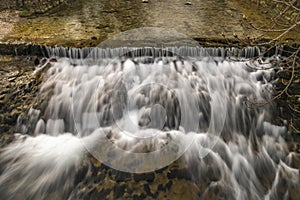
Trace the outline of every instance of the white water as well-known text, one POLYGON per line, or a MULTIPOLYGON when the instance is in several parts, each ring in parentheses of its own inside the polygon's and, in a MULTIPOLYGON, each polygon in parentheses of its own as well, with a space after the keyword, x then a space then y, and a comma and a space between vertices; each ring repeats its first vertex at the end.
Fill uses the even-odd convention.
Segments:
POLYGON ((64 57, 51 64, 40 92, 46 106, 40 112, 31 110, 31 116, 36 119, 34 129, 23 129, 34 136, 19 135, 13 143, 1 150, 1 160, 0 193, 4 199, 40 199, 53 197, 67 199, 74 186, 73 179, 85 155, 90 153, 105 164, 118 170, 132 172, 149 172, 170 164, 181 156, 187 161, 193 180, 207 186, 201 198, 218 188, 226 192, 226 199, 287 199, 299 191, 300 186, 298 170, 289 167, 291 156, 282 137, 286 132, 285 128, 270 124, 271 118, 268 105, 262 108, 248 108, 245 102, 245 98, 262 102, 271 98, 272 84, 274 73, 269 64, 258 66, 265 69, 254 69, 258 63, 247 61, 231 61, 223 58, 197 57, 193 56, 187 59, 169 58, 152 59, 149 63, 149 58, 121 59, 101 59, 91 66, 83 63, 76 66, 64 57))

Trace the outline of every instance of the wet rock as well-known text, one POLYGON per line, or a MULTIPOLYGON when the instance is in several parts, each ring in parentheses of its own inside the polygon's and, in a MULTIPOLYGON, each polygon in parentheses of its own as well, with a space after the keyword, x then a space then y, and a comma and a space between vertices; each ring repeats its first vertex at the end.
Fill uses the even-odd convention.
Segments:
POLYGON ((139 195, 135 195, 133 196, 133 200, 141 200, 146 199, 147 195, 146 197, 146 194, 141 194, 139 195))
POLYGON ((299 183, 299 170, 293 169, 292 169, 284 163, 280 162, 278 166, 278 169, 276 174, 276 178, 273 184, 273 186, 270 192, 270 199, 285 199, 283 198, 292 199, 299 199, 299 194, 300 190, 299 183))
POLYGON ((288 158, 289 165, 293 168, 298 169, 300 170, 300 154, 298 153, 291 153, 288 158))
POLYGON ((27 17, 33 14, 41 14, 46 12, 58 6, 63 3, 69 1, 67 0, 58 0, 54 1, 46 0, 28 0, 24 1, 24 3, 19 0, 15 1, 7 1, 3 0, 5 1, 2 3, 0 3, 0 10, 4 8, 5 9, 10 8, 8 9, 13 9, 20 10, 20 16, 25 17, 27 17), (4 2, 4 6, 3 4, 4 2))
POLYGON ((106 199, 107 195, 109 195, 111 191, 110 189, 103 189, 100 191, 96 190, 98 189, 93 189, 91 193, 90 192, 90 197, 86 199, 92 200, 105 199, 106 199))
POLYGON ((34 64, 35 58, 25 57, 12 57, 12 59, 1 59, 0 55, 0 92, 1 90, 0 99, 0 104, 4 106, 0 107, 1 124, 0 133, 10 133, 14 132, 14 128, 17 123, 17 120, 20 115, 26 114, 33 103, 39 87, 39 83, 36 79, 36 77, 33 73, 35 65, 34 64))
POLYGON ((170 179, 179 178, 177 179, 182 179, 191 180, 192 178, 191 174, 185 169, 172 169, 168 174, 168 178, 170 179))
POLYGON ((115 178, 116 181, 118 182, 122 182, 131 180, 131 174, 130 173, 122 172, 117 172, 115 178))
POLYGON ((85 167, 80 168, 77 173, 75 177, 74 182, 75 185, 79 183, 86 177, 88 170, 87 166, 83 166, 85 167))
POLYGON ((134 174, 134 180, 137 182, 142 181, 153 182, 154 178, 155 178, 155 174, 153 173, 145 173, 141 174, 134 174))
POLYGON ((124 195, 126 186, 124 185, 115 185, 113 191, 114 196, 113 194, 114 198, 115 199, 120 198, 124 195))
POLYGON ((168 190, 170 190, 173 184, 173 181, 171 180, 170 179, 166 185, 165 184, 165 189, 168 190))
MULTIPOLYGON (((14 140, 14 136, 10 134, 1 134, 0 139, 0 148, 1 148, 9 144, 14 140)), ((2 127, 1 125, 0 128, 0 132, 2 128, 2 127)), ((9 128, 8 126, 6 132, 7 130, 8 132, 9 128)))
POLYGON ((234 195, 233 188, 231 188, 224 183, 220 182, 212 182, 207 188, 205 192, 202 195, 200 199, 208 200, 211 199, 235 199, 234 195))

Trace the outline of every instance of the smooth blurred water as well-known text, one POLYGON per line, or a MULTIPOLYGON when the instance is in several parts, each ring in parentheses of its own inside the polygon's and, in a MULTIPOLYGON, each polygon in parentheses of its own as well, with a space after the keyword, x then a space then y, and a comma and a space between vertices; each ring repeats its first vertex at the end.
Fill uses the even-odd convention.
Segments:
MULTIPOLYGON (((101 56, 94 62, 76 58, 59 58, 50 65, 46 64, 37 69, 37 73, 44 67, 49 67, 45 75, 39 96, 44 98, 42 102, 45 106, 39 111, 31 110, 31 115, 36 117, 31 122, 35 130, 23 129, 29 131, 17 135, 16 140, 1 150, 1 162, 0 192, 4 199, 42 199, 54 193, 66 200, 72 190, 74 177, 85 155, 89 153, 106 165, 118 170, 133 173, 150 172, 169 165, 180 157, 188 162, 188 169, 195 182, 205 185, 207 194, 217 188, 226 193, 225 199, 288 199, 300 190, 299 170, 289 167, 291 155, 282 136, 286 133, 286 128, 272 124, 272 118, 269 105, 262 107, 248 107, 247 100, 262 102, 269 100, 272 96, 272 84, 275 79, 275 73, 268 62, 262 64, 255 60, 230 60, 217 50, 214 58, 190 48, 189 56, 164 56, 153 56, 153 52, 146 56, 118 56, 124 49, 109 58, 101 56)), ((251 50, 252 54, 246 51, 245 55, 254 55, 258 52, 251 50)))

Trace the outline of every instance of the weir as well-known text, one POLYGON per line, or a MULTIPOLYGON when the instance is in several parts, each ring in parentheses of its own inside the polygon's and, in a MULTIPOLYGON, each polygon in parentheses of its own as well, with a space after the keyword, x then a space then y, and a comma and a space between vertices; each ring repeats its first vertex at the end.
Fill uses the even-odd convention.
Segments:
MULTIPOLYGON (((126 57, 143 57, 147 56, 156 57, 167 57, 171 56, 190 57, 221 57, 223 58, 228 57, 251 58, 257 57, 261 55, 260 48, 258 47, 246 47, 242 49, 233 47, 232 48, 214 47, 205 47, 197 46, 193 47, 187 46, 173 46, 160 48, 158 47, 149 47, 118 47, 114 48, 92 47, 79 48, 57 47, 45 47, 45 53, 47 57, 66 57, 74 59, 84 59, 88 58, 99 59, 107 58, 126 57)), ((275 54, 279 54, 278 52, 275 54)))
MULTIPOLYGON (((147 48, 80 48, 47 48, 47 56, 56 58, 49 59, 38 67, 34 73, 43 73, 43 81, 38 97, 40 104, 39 108, 32 108, 26 120, 19 118, 17 127, 20 131, 13 142, 0 151, 0 194, 5 199, 79 199, 83 196, 88 199, 92 199, 90 191, 80 190, 99 174, 90 172, 91 168, 84 174, 80 170, 87 156, 91 155, 107 167, 115 170, 119 173, 140 174, 152 174, 156 177, 160 170, 165 170, 175 162, 184 163, 187 180, 194 185, 190 189, 190 199, 210 198, 212 194, 219 195, 226 199, 298 199, 300 192, 299 170, 291 167, 293 153, 289 152, 283 137, 287 131, 285 127, 273 124, 271 105, 250 107, 246 102, 268 102, 272 96, 272 85, 276 80, 276 71, 271 61, 278 57, 255 59, 261 55, 259 48, 251 47, 242 50, 236 49, 191 47, 147 48), (85 182, 79 183, 75 181, 78 173, 85 182)), ((103 193, 107 178, 99 181, 99 200, 107 197, 103 193)), ((158 190, 148 194, 149 198, 154 198, 160 195, 158 190)), ((126 187, 130 188, 130 183, 137 180, 128 178, 126 187)), ((149 185, 156 185, 159 178, 154 178, 149 185)), ((129 188, 123 195, 132 198, 133 194, 128 193, 129 188)))

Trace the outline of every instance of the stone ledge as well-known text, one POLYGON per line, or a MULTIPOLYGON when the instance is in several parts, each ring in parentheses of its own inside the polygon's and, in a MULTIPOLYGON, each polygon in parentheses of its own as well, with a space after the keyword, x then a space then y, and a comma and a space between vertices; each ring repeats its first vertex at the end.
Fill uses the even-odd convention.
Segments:
MULTIPOLYGON (((28 56, 46 57, 45 52, 45 45, 42 45, 30 43, 0 43, 0 55, 23 56, 28 56)), ((194 41, 198 42, 200 46, 207 47, 225 47, 223 48, 231 47, 245 48, 248 45, 241 43, 237 40, 231 39, 220 39, 194 38, 194 41)), ((145 47, 150 46, 154 43, 142 43, 138 41, 128 42, 116 41, 115 44, 109 45, 101 45, 101 46, 110 48, 111 47, 115 48, 116 47, 120 47, 125 46, 121 44, 131 44, 131 47, 145 47)), ((300 44, 293 44, 289 45, 283 45, 281 54, 284 56, 288 56, 297 49, 300 48, 300 44)), ((271 48, 263 55, 267 57, 274 55, 276 51, 276 47, 269 46, 273 48, 271 48)), ((76 46, 78 45, 67 45, 71 48, 74 47, 78 48, 87 47, 94 47, 97 45, 76 46)), ((173 45, 172 44, 169 46, 180 46, 180 43, 173 45)), ((262 41, 267 41, 266 39, 262 41)), ((269 48, 268 46, 264 48, 269 48)), ((64 46, 66 45, 61 45, 64 46)), ((300 57, 300 52, 299 55, 300 57)))
POLYGON ((15 56, 28 55, 43 56, 43 53, 42 46, 34 44, 14 44, 4 43, 0 43, 0 55, 11 55, 15 56))

